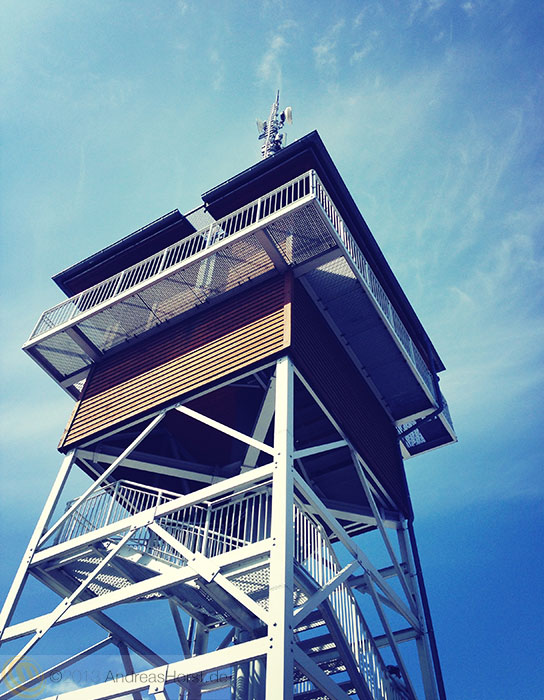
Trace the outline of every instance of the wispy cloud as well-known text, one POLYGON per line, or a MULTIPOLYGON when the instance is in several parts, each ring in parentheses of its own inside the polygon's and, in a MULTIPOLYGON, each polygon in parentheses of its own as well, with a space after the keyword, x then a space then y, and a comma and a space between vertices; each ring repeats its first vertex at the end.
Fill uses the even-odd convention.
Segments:
POLYGON ((376 47, 379 34, 378 30, 372 30, 366 34, 365 40, 355 48, 350 58, 350 64, 353 65, 360 62, 373 51, 376 47))
POLYGON ((298 26, 296 21, 288 18, 278 24, 277 31, 269 35, 265 51, 257 67, 257 75, 260 82, 267 83, 272 83, 280 87, 282 83, 283 67, 283 58, 285 51, 289 45, 289 36, 292 32, 298 26))
POLYGON ((314 58, 317 69, 328 74, 336 72, 338 60, 337 52, 338 44, 341 32, 345 25, 345 19, 340 19, 332 26, 330 30, 323 35, 313 47, 314 58))
POLYGON ((210 53, 210 61, 212 68, 212 76, 211 85, 214 90, 220 90, 223 86, 225 79, 225 67, 224 62, 221 58, 217 49, 213 48, 210 53))
POLYGON ((282 69, 280 57, 282 49, 287 46, 287 41, 282 34, 276 34, 272 36, 267 49, 258 66, 257 71, 259 78, 264 82, 275 81, 277 85, 281 83, 282 69))
POLYGON ((412 23, 416 18, 425 19, 432 15, 442 8, 446 4, 446 0, 411 0, 409 4, 409 23, 412 23))
POLYGON ((177 7, 182 16, 186 14, 191 8, 191 3, 187 0, 177 0, 177 7))

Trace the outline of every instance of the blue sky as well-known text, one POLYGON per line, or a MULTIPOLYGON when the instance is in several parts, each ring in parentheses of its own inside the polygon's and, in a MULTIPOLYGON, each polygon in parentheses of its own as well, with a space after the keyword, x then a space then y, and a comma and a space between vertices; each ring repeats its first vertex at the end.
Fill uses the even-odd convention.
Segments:
POLYGON ((2 589, 8 585, 60 461, 55 448, 73 403, 20 349, 42 310, 62 300, 50 276, 175 208, 187 211, 199 203, 201 193, 259 160, 255 118, 266 119, 276 89, 280 87, 282 106, 293 105, 295 124, 287 129, 290 142, 316 128, 448 368, 441 382, 455 421, 460 443, 407 462, 421 553, 449 697, 453 700, 535 698, 541 690, 542 609, 534 592, 541 581, 542 500, 543 290, 543 114, 542 9, 536 2, 507 0, 266 1, 259 2, 3 0, 0 19, 2 152, 0 175, 2 334, 3 527, 12 535, 3 544, 2 589))

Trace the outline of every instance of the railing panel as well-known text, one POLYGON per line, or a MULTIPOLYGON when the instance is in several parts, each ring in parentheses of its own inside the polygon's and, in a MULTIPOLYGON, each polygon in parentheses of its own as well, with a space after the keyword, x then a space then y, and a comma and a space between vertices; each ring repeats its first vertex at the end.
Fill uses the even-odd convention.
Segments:
MULTIPOLYGON (((329 597, 330 604, 339 622, 359 668, 375 700, 405 700, 399 690, 395 688, 389 679, 389 675, 351 589, 345 582, 336 587, 329 597)), ((320 586, 324 585, 341 570, 341 566, 326 534, 319 522, 302 510, 301 505, 297 504, 294 511, 295 541, 295 558, 320 586)))
POLYGON ((310 190, 311 173, 308 172, 264 196, 259 200, 252 202, 222 219, 115 275, 45 311, 40 318, 30 337, 31 340, 48 331, 74 319, 80 314, 88 311, 143 283, 148 281, 217 243, 238 233, 271 215, 277 213, 308 194, 310 190))
MULTIPOLYGON (((158 518, 156 522, 193 553, 198 552, 208 557, 213 557, 270 537, 270 526, 271 520, 270 505, 271 493, 269 484, 248 490, 239 496, 190 506, 158 518)), ((56 544, 70 540, 135 514, 163 504, 177 498, 179 494, 136 484, 122 480, 99 488, 82 503, 64 523, 55 540, 56 544)), ((185 565, 185 560, 175 549, 142 527, 130 538, 128 545, 176 565, 185 565)), ((66 506, 67 511, 75 501, 71 501, 66 506)))
POLYGON ((341 217, 326 190, 314 172, 316 198, 344 246, 361 276, 370 294, 385 316, 391 329, 410 358, 425 384, 436 400, 433 378, 432 374, 420 353, 414 345, 410 335, 390 301, 385 291, 341 217))

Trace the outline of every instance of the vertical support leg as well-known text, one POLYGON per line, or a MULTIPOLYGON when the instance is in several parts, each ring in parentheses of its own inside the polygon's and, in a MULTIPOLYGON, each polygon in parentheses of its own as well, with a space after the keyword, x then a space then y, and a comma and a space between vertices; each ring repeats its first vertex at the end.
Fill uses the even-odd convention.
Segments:
MULTIPOLYGON (((207 652, 208 640, 209 635, 208 630, 203 624, 196 622, 196 630, 193 649, 193 656, 198 656, 207 652)), ((189 690, 187 696, 187 700, 201 700, 202 695, 200 683, 195 683, 189 690)))
POLYGON ((418 581, 417 573, 408 535, 405 522, 402 522, 400 527, 397 531, 402 558, 406 563, 410 574, 409 578, 418 610, 418 616, 423 632, 416 640, 416 645, 421 672, 425 696, 425 700, 437 700, 439 696, 441 700, 445 700, 445 696, 437 694, 437 686, 435 682, 435 675, 432 656, 429 644, 428 631, 418 581))
POLYGON ((11 586, 0 615, 0 640, 12 616, 27 578, 28 568, 43 533, 47 526, 57 504, 64 486, 69 475, 76 451, 71 451, 65 456, 36 526, 11 586))
POLYGON ((285 357, 278 360, 276 366, 276 388, 274 445, 276 455, 273 476, 272 507, 272 543, 270 559, 269 606, 270 622, 268 634, 270 644, 267 656, 266 683, 266 700, 292 700, 293 694, 294 651, 293 624, 293 557, 294 553, 293 516, 293 409, 294 395, 293 384, 294 378, 292 365, 289 358, 285 357))
MULTIPOLYGON (((234 667, 233 671, 234 675, 233 680, 233 700, 250 700, 249 690, 250 680, 250 661, 246 661, 234 667)), ((240 642, 249 641, 249 635, 243 631, 239 631, 238 636, 240 642)))
MULTIPOLYGON (((127 675, 133 675, 135 671, 129 651, 127 645, 121 641, 116 642, 118 647, 121 657, 124 668, 127 675)), ((142 695, 138 690, 132 693, 133 700, 142 700, 142 695)))
POLYGON ((252 700, 264 700, 265 698, 264 691, 265 693, 265 668, 264 659, 259 658, 252 661, 252 694, 251 696, 252 700))

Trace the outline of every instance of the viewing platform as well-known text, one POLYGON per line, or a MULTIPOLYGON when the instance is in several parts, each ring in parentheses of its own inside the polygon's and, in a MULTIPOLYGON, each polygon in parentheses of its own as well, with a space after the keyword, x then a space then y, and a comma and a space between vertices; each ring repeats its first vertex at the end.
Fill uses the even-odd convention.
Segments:
POLYGON ((292 271, 302 282, 358 367, 371 382, 401 433, 412 427, 414 420, 433 414, 437 417, 407 434, 403 442, 406 457, 456 440, 447 405, 438 388, 436 372, 432 370, 369 263, 315 170, 309 171, 135 264, 67 299, 42 314, 23 349, 59 384, 77 398, 89 370, 96 361, 172 322, 266 277, 292 271))

